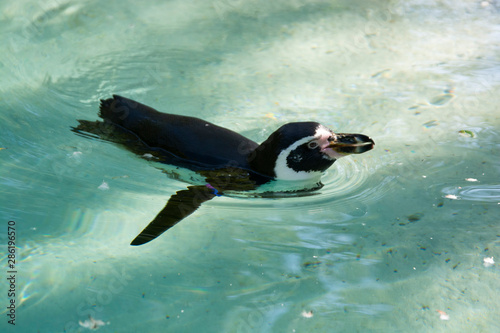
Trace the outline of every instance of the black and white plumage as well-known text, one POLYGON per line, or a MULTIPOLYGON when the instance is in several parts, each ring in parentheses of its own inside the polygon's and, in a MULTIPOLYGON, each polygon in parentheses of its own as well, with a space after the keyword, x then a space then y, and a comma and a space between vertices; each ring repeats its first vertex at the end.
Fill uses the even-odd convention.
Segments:
POLYGON ((319 182, 322 173, 332 165, 338 158, 350 154, 358 154, 371 150, 374 145, 373 139, 361 134, 337 134, 317 122, 296 122, 283 125, 273 133, 261 145, 237 133, 198 118, 162 113, 142 104, 126 98, 115 95, 110 99, 102 100, 99 115, 104 121, 94 121, 78 120, 79 124, 73 131, 83 136, 94 137, 121 144, 131 151, 141 156, 150 156, 163 163, 179 166, 195 171, 206 179, 206 184, 191 186, 172 195, 165 207, 147 227, 132 241, 131 245, 139 245, 149 242, 193 212, 204 202, 231 190, 244 191, 255 189, 259 186, 272 180, 300 180, 319 182))

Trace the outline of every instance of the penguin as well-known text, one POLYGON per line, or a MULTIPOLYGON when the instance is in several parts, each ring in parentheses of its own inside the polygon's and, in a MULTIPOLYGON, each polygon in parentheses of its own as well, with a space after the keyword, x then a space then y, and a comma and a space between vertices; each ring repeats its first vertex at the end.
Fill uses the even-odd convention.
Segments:
POLYGON ((229 191, 251 191, 266 183, 283 180, 292 181, 299 180, 308 183, 320 184, 321 175, 340 158, 352 154, 361 154, 374 148, 375 143, 369 136, 359 134, 336 133, 319 123, 310 121, 288 123, 281 126, 263 142, 259 144, 231 130, 195 117, 163 113, 133 100, 113 94, 112 98, 101 100, 99 114, 102 121, 77 120, 79 125, 70 129, 74 132, 84 137, 117 143, 143 158, 194 171, 204 179, 204 184, 195 184, 178 191, 169 198, 166 205, 136 238, 130 244, 135 246, 147 243, 154 239, 198 209, 201 204, 229 191))

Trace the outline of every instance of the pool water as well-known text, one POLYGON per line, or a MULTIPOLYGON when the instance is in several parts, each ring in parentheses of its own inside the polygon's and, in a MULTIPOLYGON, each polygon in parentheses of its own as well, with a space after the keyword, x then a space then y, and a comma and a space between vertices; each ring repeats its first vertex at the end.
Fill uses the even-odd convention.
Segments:
POLYGON ((496 1, 429 1, 213 0, 118 2, 54 0, 40 4, 31 0, 0 3, 0 161, 2 281, 0 295, 2 332, 205 332, 499 332, 500 248, 500 7, 496 1), (128 244, 162 208, 170 196, 187 185, 164 174, 154 162, 148 162, 114 144, 81 138, 70 131, 78 119, 96 120, 99 100, 115 93, 137 100, 162 111, 199 117, 232 129, 260 143, 282 124, 295 121, 317 121, 339 132, 365 133, 377 142, 374 151, 338 160, 322 179, 324 187, 311 196, 271 198, 217 197, 153 242, 135 248, 128 244), (16 223, 15 326, 9 323, 8 242, 9 220, 16 223))

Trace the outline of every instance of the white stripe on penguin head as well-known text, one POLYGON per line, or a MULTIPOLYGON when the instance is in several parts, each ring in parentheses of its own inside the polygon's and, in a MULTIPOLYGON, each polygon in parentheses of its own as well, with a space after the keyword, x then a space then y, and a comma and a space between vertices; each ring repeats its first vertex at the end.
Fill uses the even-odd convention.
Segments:
POLYGON ((287 148, 280 152, 276 160, 276 164, 274 170, 277 179, 286 180, 311 180, 318 181, 323 173, 320 171, 296 171, 289 167, 287 163, 287 159, 291 152, 301 145, 313 140, 318 139, 326 139, 332 135, 331 131, 324 126, 319 124, 315 131, 315 135, 306 137, 299 140, 294 143, 287 148))

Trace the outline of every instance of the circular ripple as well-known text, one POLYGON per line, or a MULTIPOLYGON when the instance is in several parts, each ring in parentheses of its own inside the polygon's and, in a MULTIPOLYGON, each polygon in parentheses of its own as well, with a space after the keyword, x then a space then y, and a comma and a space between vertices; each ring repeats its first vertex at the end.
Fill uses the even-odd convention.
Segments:
POLYGON ((322 185, 312 189, 309 183, 309 190, 297 191, 300 186, 304 187, 305 183, 277 181, 273 184, 264 186, 253 192, 232 192, 227 195, 225 200, 214 200, 210 204, 219 208, 243 210, 259 208, 274 210, 295 210, 299 207, 306 209, 330 209, 334 206, 339 208, 346 203, 360 203, 379 199, 390 189, 387 185, 395 176, 390 176, 380 179, 380 175, 377 179, 370 178, 372 172, 366 164, 352 158, 345 158, 337 162, 329 171, 325 173, 321 180, 322 185))
POLYGON ((442 192, 446 194, 445 197, 457 199, 462 200, 479 201, 488 202, 500 202, 500 185, 472 185, 474 186, 456 187, 449 187, 443 188, 442 192))

